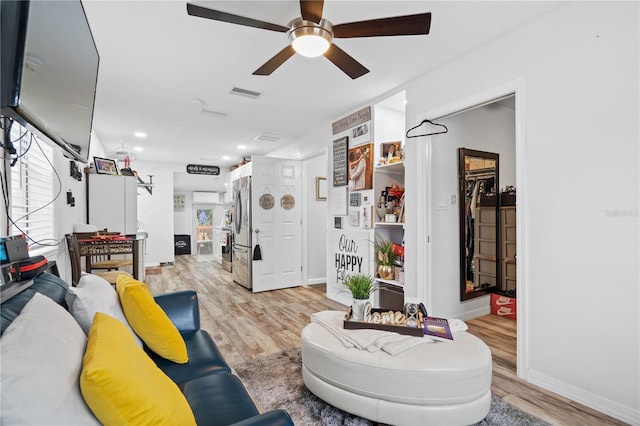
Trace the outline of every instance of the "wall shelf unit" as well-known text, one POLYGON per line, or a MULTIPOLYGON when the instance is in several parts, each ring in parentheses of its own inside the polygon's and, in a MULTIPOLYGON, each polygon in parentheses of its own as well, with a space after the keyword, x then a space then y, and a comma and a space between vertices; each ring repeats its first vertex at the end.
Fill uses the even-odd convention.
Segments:
MULTIPOLYGON (((378 266, 375 257, 373 241, 377 236, 398 245, 395 250, 402 253, 405 227, 401 208, 405 179, 405 171, 402 153, 406 131, 405 104, 405 93, 402 91, 371 106, 367 106, 334 123, 332 127, 333 137, 328 146, 328 160, 327 176, 345 175, 343 179, 328 179, 327 207, 330 216, 327 225, 327 297, 343 304, 350 305, 353 299, 344 290, 343 281, 347 275, 362 273, 375 278, 381 290, 374 292, 372 303, 376 306, 388 306, 386 300, 401 308, 404 304, 404 293, 403 274, 394 275, 394 279, 382 280, 377 277, 378 266), (367 160, 364 185, 352 181, 352 185, 348 186, 350 169, 349 152, 356 153, 360 146, 367 160), (392 207, 387 210, 381 203, 381 198, 392 207), (386 217, 386 213, 398 215, 386 217)), ((353 180, 359 176, 354 169, 353 180)), ((413 288, 413 283, 408 283, 409 288, 413 288)))
MULTIPOLYGON (((377 166, 374 170, 373 182, 374 190, 374 238, 383 238, 404 247, 404 163, 400 161, 394 163, 377 166)), ((380 288, 374 302, 379 308, 402 309, 404 302, 404 258, 402 258, 402 266, 394 266, 394 279, 382 279, 376 275, 376 281, 380 288)))

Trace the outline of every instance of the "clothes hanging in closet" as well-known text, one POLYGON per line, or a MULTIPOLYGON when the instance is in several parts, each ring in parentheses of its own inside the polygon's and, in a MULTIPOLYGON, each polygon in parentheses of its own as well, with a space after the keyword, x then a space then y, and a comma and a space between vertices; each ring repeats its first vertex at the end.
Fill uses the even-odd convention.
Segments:
POLYGON ((467 177, 465 180, 466 184, 464 194, 465 192, 465 241, 466 263, 465 268, 467 281, 474 282, 475 268, 474 258, 475 252, 475 219, 476 209, 479 207, 481 194, 488 194, 494 192, 495 179, 492 175, 491 177, 477 177, 479 178, 467 177))

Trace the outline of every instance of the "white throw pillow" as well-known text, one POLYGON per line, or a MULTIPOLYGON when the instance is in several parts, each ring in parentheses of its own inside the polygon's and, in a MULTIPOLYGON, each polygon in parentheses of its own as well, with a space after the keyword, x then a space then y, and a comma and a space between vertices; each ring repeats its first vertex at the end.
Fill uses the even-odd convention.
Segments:
POLYGON ((98 425, 99 423, 85 402, 80 390, 79 380, 87 339, 77 323, 65 309, 46 296, 37 292, 24 307, 20 314, 8 327, 0 340, 0 349, 2 364, 0 375, 1 401, 2 409, 0 423, 5 424, 60 425, 98 425))
POLYGON ((110 283, 98 276, 91 274, 83 273, 78 283, 77 287, 69 287, 65 297, 69 310, 87 336, 90 329, 96 312, 101 312, 111 316, 119 320, 131 331, 138 346, 143 347, 142 340, 138 337, 130 326, 122 310, 117 292, 110 283))

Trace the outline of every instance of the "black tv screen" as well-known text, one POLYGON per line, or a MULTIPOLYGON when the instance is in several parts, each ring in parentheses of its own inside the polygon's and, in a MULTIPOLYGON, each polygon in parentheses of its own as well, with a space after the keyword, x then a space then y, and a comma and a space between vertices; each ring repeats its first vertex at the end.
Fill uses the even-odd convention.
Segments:
POLYGON ((16 1, 2 0, 0 4, 2 49, 1 78, 1 104, 2 114, 13 118, 28 128, 60 145, 70 157, 86 163, 88 159, 99 63, 99 56, 81 0, 45 1, 16 1))

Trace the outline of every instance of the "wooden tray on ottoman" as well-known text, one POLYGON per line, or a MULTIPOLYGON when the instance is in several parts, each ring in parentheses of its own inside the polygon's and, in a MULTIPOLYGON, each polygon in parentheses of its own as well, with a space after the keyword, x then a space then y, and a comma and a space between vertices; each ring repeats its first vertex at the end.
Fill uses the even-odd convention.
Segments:
MULTIPOLYGON (((424 336, 422 321, 418 321, 419 327, 408 327, 404 325, 399 325, 376 323, 372 323, 364 321, 357 321, 351 320, 351 309, 350 307, 345 316, 344 323, 344 329, 373 329, 394 332, 401 334, 410 335, 420 337, 424 336)), ((377 309, 375 308, 370 310, 372 314, 376 312, 381 313, 389 312, 389 309, 377 309)))

